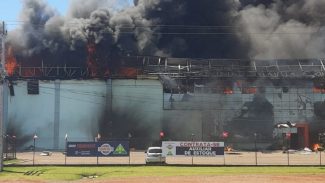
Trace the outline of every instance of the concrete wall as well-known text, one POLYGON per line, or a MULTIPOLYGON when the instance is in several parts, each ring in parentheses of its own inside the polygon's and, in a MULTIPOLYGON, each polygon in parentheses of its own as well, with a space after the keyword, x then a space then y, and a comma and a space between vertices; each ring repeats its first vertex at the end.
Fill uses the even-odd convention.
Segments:
MULTIPOLYGON (((194 93, 191 100, 182 102, 183 94, 174 94, 175 104, 171 109, 170 94, 163 94, 163 90, 159 80, 117 80, 110 82, 98 80, 78 80, 60 81, 59 100, 59 133, 58 137, 60 150, 64 148, 64 138, 67 133, 70 141, 92 141, 99 131, 106 131, 106 129, 99 129, 99 124, 105 120, 112 120, 114 130, 113 137, 128 138, 130 133, 133 138, 143 139, 142 143, 146 144, 159 139, 159 130, 166 130, 166 136, 172 140, 190 140, 193 133, 195 139, 200 140, 210 138, 205 132, 214 133, 222 131, 222 125, 240 114, 244 104, 253 100, 254 94, 240 94, 240 88, 234 87, 234 94, 228 95, 220 94, 194 93), (110 112, 114 114, 109 118, 105 118, 110 112)), ((54 145, 55 93, 55 86, 54 81, 39 81, 39 95, 27 95, 27 82, 20 80, 14 82, 15 96, 8 96, 8 118, 7 131, 18 138, 21 142, 20 147, 27 147, 31 145, 34 133, 38 134, 37 146, 47 149, 52 149, 54 145)), ((300 88, 291 88, 287 93, 283 93, 281 89, 270 86, 265 89, 265 98, 273 105, 274 113, 274 122, 287 121, 307 121, 313 118, 313 102, 325 100, 324 94, 313 94, 312 87, 300 88)))
MULTIPOLYGON (((105 120, 104 116, 106 115, 108 106, 112 104, 112 109, 115 116, 114 123, 115 127, 122 126, 121 134, 113 134, 122 138, 127 138, 129 131, 133 136, 132 128, 140 128, 149 129, 146 135, 153 139, 158 139, 161 127, 162 109, 162 88, 159 80, 113 80, 112 84, 113 86, 110 92, 107 81, 91 80, 70 80, 68 81, 60 81, 59 108, 59 148, 63 149, 65 141, 65 133, 70 141, 92 141, 100 130, 99 127, 100 120, 105 120), (112 101, 107 100, 112 96, 112 101), (129 124, 134 122, 136 126, 129 124)), ((55 116, 54 112, 55 108, 55 86, 54 81, 39 81, 39 95, 31 95, 27 94, 27 81, 16 81, 14 85, 15 96, 8 96, 9 119, 7 124, 8 132, 17 136, 22 143, 21 146, 26 147, 32 145, 32 139, 35 132, 39 137, 36 142, 38 147, 49 149, 54 148, 54 122, 55 116)))
MULTIPOLYGON (((39 81, 39 95, 27 95, 27 81, 16 81, 14 86, 15 96, 9 96, 8 109, 9 109, 8 128, 8 133, 12 133, 16 135, 19 140, 26 143, 20 145, 26 147, 32 144, 32 138, 35 132, 39 137, 36 142, 38 147, 47 148, 53 148, 54 144, 54 140, 53 136, 54 130, 54 117, 55 95, 55 90, 54 81, 39 81)), ((97 132, 99 116, 105 105, 106 89, 104 81, 83 81, 72 80, 68 81, 61 81, 60 92, 59 140, 60 148, 64 148, 64 137, 67 132, 69 140, 81 141, 93 140, 94 136, 97 132)))

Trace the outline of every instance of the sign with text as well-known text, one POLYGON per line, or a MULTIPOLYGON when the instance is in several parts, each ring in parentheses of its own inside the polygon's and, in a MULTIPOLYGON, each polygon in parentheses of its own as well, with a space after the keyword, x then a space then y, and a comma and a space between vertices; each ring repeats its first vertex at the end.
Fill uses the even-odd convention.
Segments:
POLYGON ((129 156, 129 142, 127 141, 109 141, 103 142, 105 141, 101 142, 68 142, 67 145, 67 156, 78 157, 112 157, 129 156))
POLYGON ((182 141, 163 141, 162 144, 163 156, 201 156, 206 157, 223 156, 224 154, 224 142, 202 142, 182 141))

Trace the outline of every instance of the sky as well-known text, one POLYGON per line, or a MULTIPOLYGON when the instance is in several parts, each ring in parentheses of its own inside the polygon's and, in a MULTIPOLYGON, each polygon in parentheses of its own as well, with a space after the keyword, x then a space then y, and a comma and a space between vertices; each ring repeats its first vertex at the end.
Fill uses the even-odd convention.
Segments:
MULTIPOLYGON (((7 29, 9 30, 13 29, 18 25, 13 25, 14 23, 12 22, 20 20, 19 19, 19 15, 22 7, 22 4, 23 0, 6 0, 1 3, 0 19, 1 21, 5 21, 7 25, 7 29)), ((65 14, 65 13, 67 10, 69 4, 69 0, 44 0, 46 1, 53 7, 61 13, 59 14, 65 14)))
MULTIPOLYGON (((1 2, 0 7, 1 7, 0 14, 0 19, 1 21, 5 21, 7 25, 7 29, 10 30, 14 29, 17 26, 14 22, 19 20, 19 16, 22 6, 24 0, 1 0, 4 2, 1 2)), ((70 0, 43 0, 45 1, 53 7, 62 15, 64 15, 66 13, 69 6, 70 0)), ((134 1, 132 0, 125 0, 130 3, 134 1)), ((111 0, 113 1, 115 0, 111 0)), ((116 0, 118 1, 120 0, 116 0)))

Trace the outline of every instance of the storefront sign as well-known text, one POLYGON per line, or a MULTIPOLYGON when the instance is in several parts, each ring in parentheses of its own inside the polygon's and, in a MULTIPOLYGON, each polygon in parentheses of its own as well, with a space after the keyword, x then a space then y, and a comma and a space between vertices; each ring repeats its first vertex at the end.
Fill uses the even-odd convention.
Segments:
POLYGON ((114 157, 125 156, 129 156, 129 142, 127 141, 109 141, 105 142, 68 142, 67 145, 67 156, 82 157, 114 157))
POLYGON ((224 155, 224 142, 202 142, 182 141, 163 141, 162 143, 163 155, 166 156, 201 156, 205 157, 222 156, 224 155))

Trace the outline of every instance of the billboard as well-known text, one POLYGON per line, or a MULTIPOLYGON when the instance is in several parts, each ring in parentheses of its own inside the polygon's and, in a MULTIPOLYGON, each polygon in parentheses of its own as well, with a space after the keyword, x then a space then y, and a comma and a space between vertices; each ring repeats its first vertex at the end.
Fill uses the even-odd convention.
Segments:
POLYGON ((163 141, 162 144, 163 156, 201 156, 206 157, 223 156, 224 154, 224 142, 204 142, 184 141, 163 141))
POLYGON ((67 142, 67 156, 76 157, 112 157, 129 156, 129 142, 127 141, 105 141, 101 142, 67 142))

